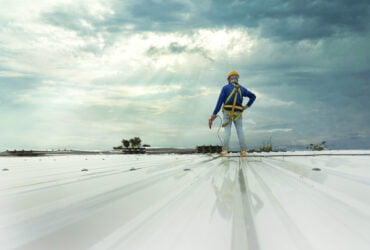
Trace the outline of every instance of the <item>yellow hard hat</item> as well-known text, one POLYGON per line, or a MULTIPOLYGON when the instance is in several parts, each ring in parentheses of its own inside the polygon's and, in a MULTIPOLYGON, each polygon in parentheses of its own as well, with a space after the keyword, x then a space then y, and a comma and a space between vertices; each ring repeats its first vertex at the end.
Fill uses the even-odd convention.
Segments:
POLYGON ((238 75, 239 76, 238 72, 234 71, 231 71, 228 75, 227 79, 229 79, 230 76, 234 75, 238 75))

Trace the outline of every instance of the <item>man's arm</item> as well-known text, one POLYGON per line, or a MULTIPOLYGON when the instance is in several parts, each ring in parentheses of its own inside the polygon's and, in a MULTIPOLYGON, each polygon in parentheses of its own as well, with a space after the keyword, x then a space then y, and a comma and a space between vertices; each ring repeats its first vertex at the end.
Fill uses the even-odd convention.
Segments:
POLYGON ((219 96, 216 106, 213 112, 213 115, 217 115, 217 114, 220 110, 222 105, 225 100, 225 93, 224 89, 226 88, 222 88, 222 89, 219 96))
POLYGON ((212 115, 211 114, 211 118, 208 120, 209 128, 211 128, 214 118, 215 120, 217 116, 217 114, 220 110, 223 103, 225 99, 225 92, 223 87, 222 89, 218 99, 217 103, 212 115))
POLYGON ((246 109, 250 107, 251 107, 254 102, 256 98, 256 95, 248 90, 244 87, 241 86, 242 91, 242 95, 248 97, 249 99, 248 104, 247 102, 246 106, 243 106, 244 109, 246 109))

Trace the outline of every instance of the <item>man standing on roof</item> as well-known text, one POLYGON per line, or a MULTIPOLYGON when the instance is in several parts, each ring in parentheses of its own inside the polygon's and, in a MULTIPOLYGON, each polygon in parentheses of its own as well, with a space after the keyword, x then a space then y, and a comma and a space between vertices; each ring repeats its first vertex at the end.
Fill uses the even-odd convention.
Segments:
POLYGON ((224 156, 228 154, 230 137, 231 133, 231 124, 234 123, 237 133, 241 150, 241 156, 247 156, 246 145, 242 123, 242 112, 248 108, 252 105, 256 98, 255 94, 249 91, 238 83, 239 75, 237 71, 233 71, 229 73, 227 78, 228 84, 223 87, 221 91, 220 95, 213 113, 209 121, 209 127, 211 127, 214 119, 217 117, 217 114, 220 110, 222 105, 223 117, 224 124, 222 125, 225 129, 224 140, 224 144, 220 156, 224 156), (248 102, 244 107, 242 104, 243 100, 243 96, 250 98, 248 102))

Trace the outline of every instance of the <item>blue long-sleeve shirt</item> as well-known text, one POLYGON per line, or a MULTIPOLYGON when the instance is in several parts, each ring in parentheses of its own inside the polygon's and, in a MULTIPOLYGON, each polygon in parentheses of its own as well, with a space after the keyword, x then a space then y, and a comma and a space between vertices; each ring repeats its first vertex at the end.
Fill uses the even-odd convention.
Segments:
MULTIPOLYGON (((235 87, 231 84, 226 84, 222 89, 220 94, 215 108, 213 114, 215 115, 220 111, 221 107, 224 103, 234 88, 235 87)), ((243 100, 243 96, 248 97, 249 99, 247 106, 251 106, 255 100, 256 99, 256 95, 249 91, 244 87, 240 85, 239 85, 242 95, 241 97, 239 94, 238 94, 236 102, 240 104, 242 104, 243 100)), ((231 104, 231 106, 233 102, 233 98, 230 98, 227 104, 231 104)))

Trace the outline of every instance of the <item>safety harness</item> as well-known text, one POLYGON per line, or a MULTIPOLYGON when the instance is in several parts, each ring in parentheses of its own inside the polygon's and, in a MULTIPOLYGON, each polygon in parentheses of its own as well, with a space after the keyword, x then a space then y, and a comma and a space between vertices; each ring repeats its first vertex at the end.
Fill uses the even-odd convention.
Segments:
POLYGON ((223 110, 225 113, 226 111, 229 116, 229 121, 223 124, 222 123, 222 127, 226 127, 227 125, 233 121, 237 121, 240 117, 243 111, 243 107, 238 105, 235 104, 237 104, 236 101, 239 93, 242 98, 242 96, 241 89, 240 89, 238 84, 235 84, 233 83, 234 88, 227 98, 224 105, 223 106, 223 110), (228 104, 225 104, 230 100, 233 95, 234 95, 233 103, 232 105, 228 104), (226 109, 230 109, 231 107, 231 111, 226 109))

